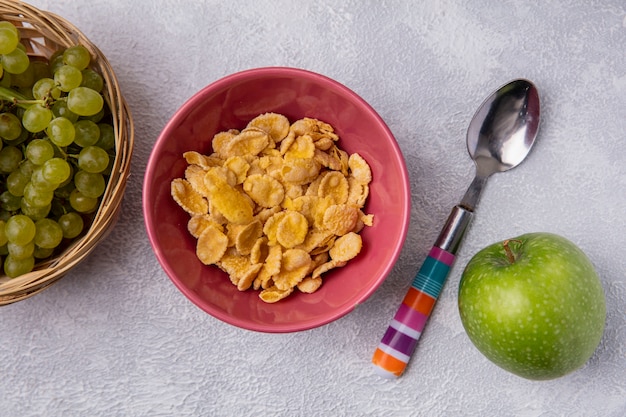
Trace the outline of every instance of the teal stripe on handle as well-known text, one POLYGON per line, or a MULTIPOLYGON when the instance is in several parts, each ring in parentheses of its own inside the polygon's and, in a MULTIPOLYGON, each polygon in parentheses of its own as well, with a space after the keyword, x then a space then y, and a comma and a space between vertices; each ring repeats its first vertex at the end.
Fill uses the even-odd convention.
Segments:
POLYGON ((429 295, 436 299, 437 299, 443 287, 450 269, 450 266, 429 256, 428 256, 421 267, 412 284, 412 287, 429 295))

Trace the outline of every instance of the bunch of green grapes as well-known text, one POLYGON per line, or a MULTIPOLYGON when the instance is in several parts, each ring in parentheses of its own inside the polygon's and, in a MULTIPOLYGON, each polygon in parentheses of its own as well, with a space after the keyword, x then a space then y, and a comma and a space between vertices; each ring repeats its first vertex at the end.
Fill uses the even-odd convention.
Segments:
POLYGON ((100 74, 90 68, 91 55, 83 45, 77 45, 58 51, 47 60, 30 59, 20 41, 20 33, 12 23, 1 21, 0 26, 0 266, 6 276, 12 278, 30 272, 38 261, 48 258, 83 233, 97 208, 106 186, 115 154, 115 143, 113 127, 101 92, 104 82, 100 74))

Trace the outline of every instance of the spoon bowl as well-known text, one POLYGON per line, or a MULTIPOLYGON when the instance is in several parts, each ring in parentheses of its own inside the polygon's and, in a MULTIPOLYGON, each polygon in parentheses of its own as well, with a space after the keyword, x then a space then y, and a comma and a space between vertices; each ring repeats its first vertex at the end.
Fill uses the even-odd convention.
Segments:
POLYGON ((454 262, 457 250, 474 212, 486 181, 493 173, 506 171, 518 165, 526 158, 534 143, 538 132, 540 108, 538 90, 529 80, 516 79, 499 88, 484 101, 472 119, 467 132, 467 149, 476 166, 476 174, 460 204, 453 208, 439 236, 417 274, 375 352, 372 361, 378 374, 390 378, 399 377, 405 370, 454 262))
POLYGON ((533 83, 524 79, 518 79, 506 84, 484 101, 474 116, 467 132, 467 148, 470 155, 475 162, 479 173, 488 176, 496 172, 502 172, 513 168, 521 163, 526 157, 533 145, 538 130, 540 109, 538 92, 533 83))
POLYGON ((461 206, 470 211, 475 211, 480 195, 488 177, 494 173, 507 171, 517 166, 526 158, 534 143, 538 132, 540 108, 539 97, 537 89, 533 83, 524 79, 517 79, 506 84, 498 89, 484 101, 470 122, 467 133, 467 149, 476 166, 476 175, 469 187, 461 202, 461 206))

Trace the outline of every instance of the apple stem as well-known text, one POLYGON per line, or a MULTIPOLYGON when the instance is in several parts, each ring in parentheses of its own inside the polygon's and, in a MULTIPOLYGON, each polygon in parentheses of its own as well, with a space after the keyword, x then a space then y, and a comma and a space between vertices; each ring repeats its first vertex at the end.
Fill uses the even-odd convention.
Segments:
POLYGON ((503 241, 503 245, 505 253, 509 262, 512 264, 514 264, 516 260, 512 250, 511 249, 509 245, 510 242, 515 242, 520 243, 522 242, 516 239, 508 239, 503 241))

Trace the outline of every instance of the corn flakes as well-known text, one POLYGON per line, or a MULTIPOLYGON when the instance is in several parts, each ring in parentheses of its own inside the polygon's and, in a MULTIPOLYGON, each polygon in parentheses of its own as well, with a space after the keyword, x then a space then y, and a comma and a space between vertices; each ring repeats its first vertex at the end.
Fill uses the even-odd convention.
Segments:
POLYGON ((262 130, 251 128, 247 128, 233 137, 226 145, 224 151, 227 156, 234 156, 257 155, 263 151, 270 143, 270 138, 268 134, 262 130))
POLYGON ((208 226, 214 226, 219 230, 223 232, 223 228, 222 225, 214 220, 213 217, 207 214, 203 214, 201 215, 192 215, 188 222, 187 227, 189 233, 197 239, 208 226))
POLYGON ((312 293, 316 291, 322 284, 322 278, 318 276, 314 278, 312 277, 307 277, 300 281, 297 285, 298 290, 304 293, 312 293))
POLYGON ((335 268, 345 266, 347 262, 343 261, 332 260, 327 262, 326 262, 314 269, 314 270, 311 275, 312 278, 316 278, 321 276, 323 274, 335 268))
POLYGON ((275 113, 266 113, 256 117, 248 123, 248 128, 256 128, 267 133, 274 142, 280 142, 289 132, 290 125, 288 119, 283 115, 275 113))
POLYGON ((347 203, 358 207, 363 208, 367 199, 369 195, 369 185, 365 183, 361 183, 353 177, 349 177, 348 180, 349 188, 347 200, 347 203))
POLYGON ((267 208, 278 206, 282 203, 285 195, 285 188, 278 180, 269 175, 263 174, 254 174, 247 177, 243 182, 243 189, 252 199, 257 204, 262 207, 267 208))
POLYGON ((323 220, 324 227, 328 230, 339 236, 342 236, 354 229, 359 218, 359 212, 356 207, 344 204, 331 205, 324 213, 323 220))
POLYGON ((228 244, 228 239, 223 232, 213 225, 208 225, 198 238, 196 248, 196 254, 201 262, 207 265, 215 264, 221 260, 227 250, 228 244))
POLYGON ((299 249, 289 249, 283 252, 280 272, 273 277, 274 285, 280 290, 286 290, 295 287, 298 283, 304 279, 309 271, 309 268, 312 261, 310 256, 306 251, 299 249))
POLYGON ((207 171, 199 165, 193 165, 188 165, 185 171, 185 178, 196 192, 203 196, 207 195, 208 191, 204 183, 204 177, 207 171))
POLYGON ((262 227, 261 223, 257 220, 252 222, 245 226, 239 231, 235 237, 235 246, 238 252, 243 255, 249 255, 251 252, 257 241, 262 235, 262 227))
POLYGON ((183 156, 189 165, 197 165, 201 167, 206 169, 211 167, 220 166, 224 163, 220 158, 213 156, 207 156, 203 155, 196 151, 188 151, 183 154, 183 156))
POLYGON ((356 257, 361 250, 362 246, 362 239, 360 235, 354 232, 350 232, 336 239, 335 243, 329 251, 329 254, 332 260, 339 261, 348 261, 356 257))
POLYGON ((171 196, 190 216, 187 226, 189 233, 197 239, 196 253, 200 261, 208 265, 215 265, 227 273, 232 283, 241 291, 250 289, 259 290, 259 298, 268 303, 274 303, 289 296, 296 288, 303 293, 316 292, 324 282, 322 275, 335 268, 342 267, 361 252, 363 244, 359 231, 373 224, 374 216, 364 212, 372 177, 371 168, 360 154, 349 154, 336 146, 339 137, 330 124, 311 118, 303 118, 290 124, 286 116, 276 113, 264 113, 252 119, 242 131, 232 129, 217 133, 212 140, 213 153, 205 155, 196 151, 185 152, 183 156, 188 165, 182 178, 174 179, 171 184, 171 196))
POLYGON ((238 190, 234 188, 222 177, 217 174, 212 168, 205 176, 205 184, 208 190, 208 198, 212 201, 219 212, 223 214, 226 219, 231 222, 237 224, 245 224, 251 221, 253 216, 252 208, 244 196, 238 190))
POLYGON ((283 299, 290 295, 293 291, 293 287, 286 290, 280 290, 274 286, 269 288, 262 290, 259 295, 260 298, 267 303, 274 303, 283 299))
POLYGON ((213 138, 212 142, 212 146, 215 154, 218 158, 224 159, 224 160, 228 158, 227 148, 229 144, 236 135, 240 132, 232 129, 227 131, 217 133, 213 138))
POLYGON ((359 182, 363 184, 367 184, 371 182, 372 178, 371 169, 367 163, 360 155, 355 153, 349 156, 348 165, 351 171, 351 175, 359 182))
POLYGON ((320 163, 313 159, 307 159, 297 158, 295 159, 285 160, 282 166, 280 173, 285 181, 298 185, 306 184, 313 181, 319 174, 321 167, 320 163))
POLYGON ((236 184, 242 184, 247 177, 247 173, 250 167, 249 163, 248 163, 244 157, 238 156, 232 156, 224 161, 223 166, 227 168, 232 171, 235 176, 236 180, 236 184))
MULTIPOLYGON (((315 149, 314 154, 314 160, 323 166, 331 170, 338 171, 342 171, 343 166, 341 160, 335 156, 331 155, 327 152, 324 152, 319 149, 315 149)), ((328 147, 330 148, 335 145, 332 144, 328 147)))
POLYGON ((312 138, 308 135, 303 135, 296 138, 295 140, 284 153, 284 159, 312 159, 315 154, 315 146, 312 138))
POLYGON ((335 204, 344 204, 348 200, 349 188, 349 184, 347 178, 340 172, 336 171, 332 171, 325 175, 321 181, 317 192, 319 197, 329 196, 333 199, 335 204))
POLYGON ((261 288, 266 289, 273 285, 272 277, 278 274, 281 270, 282 256, 282 249, 280 245, 274 245, 269 247, 269 251, 262 268, 261 269, 253 284, 255 290, 261 288))
POLYGON ((263 263, 266 259, 269 254, 268 240, 264 237, 259 237, 255 242, 250 251, 250 260, 252 264, 259 263, 263 263))
POLYGON ((178 178, 180 179, 174 179, 171 184, 171 193, 175 201, 188 213, 192 215, 201 215, 208 212, 208 202, 202 195, 197 192, 187 180, 178 178))
POLYGON ((308 223, 305 216, 296 211, 288 211, 280 220, 277 226, 276 233, 276 240, 285 248, 291 248, 302 243, 305 239, 308 231, 308 223))

